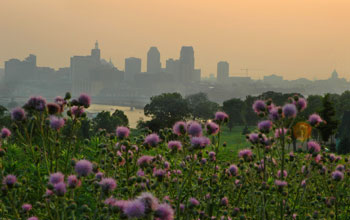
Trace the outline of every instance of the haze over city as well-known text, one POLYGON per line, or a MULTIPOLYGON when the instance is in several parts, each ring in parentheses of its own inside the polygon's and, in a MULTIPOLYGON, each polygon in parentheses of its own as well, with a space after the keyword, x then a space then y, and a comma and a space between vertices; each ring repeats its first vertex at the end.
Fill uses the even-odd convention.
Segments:
MULTIPOLYGON (((349 0, 299 0, 289 1, 267 0, 251 0, 243 1, 221 0, 216 1, 202 0, 180 0, 176 1, 160 0, 137 1, 103 0, 16 0, 2 0, 0 4, 0 26, 1 30, 0 57, 0 67, 3 68, 4 62, 12 58, 23 59, 32 53, 38 56, 38 66, 48 66, 57 68, 69 65, 71 55, 86 54, 94 41, 99 40, 103 58, 111 59, 118 68, 123 69, 125 57, 139 57, 145 61, 148 49, 152 46, 157 46, 161 54, 161 61, 164 67, 166 58, 179 57, 179 50, 183 45, 194 46, 196 59, 196 68, 202 69, 202 78, 216 73, 217 62, 224 60, 230 62, 230 76, 245 76, 245 71, 240 69, 249 69, 249 76, 256 79, 271 74, 281 75, 286 79, 294 79, 302 77, 313 79, 323 79, 328 78, 333 69, 337 69, 340 77, 350 79, 350 66, 346 64, 350 57, 350 29, 349 0)), ((146 61, 142 63, 142 70, 146 71, 146 61)))

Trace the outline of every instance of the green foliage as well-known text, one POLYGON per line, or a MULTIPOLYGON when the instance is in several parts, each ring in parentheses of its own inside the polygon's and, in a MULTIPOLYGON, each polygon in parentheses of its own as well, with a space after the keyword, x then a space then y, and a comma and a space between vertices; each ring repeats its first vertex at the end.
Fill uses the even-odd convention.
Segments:
POLYGON ((99 113, 98 113, 96 117, 92 119, 93 125, 93 129, 96 131, 100 129, 104 129, 109 133, 115 132, 115 128, 118 126, 127 126, 129 122, 127 117, 122 110, 114 110, 116 111, 112 114, 108 111, 103 111, 99 113))
POLYGON ((193 120, 199 119, 206 120, 213 118, 214 114, 219 109, 219 105, 216 103, 209 100, 207 94, 203 93, 198 93, 196 94, 190 95, 186 97, 186 101, 188 102, 190 112, 193 120))
POLYGON ((337 129, 339 123, 337 119, 335 117, 336 113, 335 112, 334 105, 330 99, 330 95, 326 94, 323 99, 322 102, 323 106, 321 112, 320 110, 320 114, 321 118, 327 123, 322 123, 317 127, 320 131, 323 142, 327 142, 332 135, 334 135, 337 129))
POLYGON ((240 125, 244 124, 244 116, 245 104, 242 100, 234 98, 229 100, 228 100, 223 103, 223 111, 227 113, 229 116, 229 120, 227 124, 231 131, 234 125, 240 125))

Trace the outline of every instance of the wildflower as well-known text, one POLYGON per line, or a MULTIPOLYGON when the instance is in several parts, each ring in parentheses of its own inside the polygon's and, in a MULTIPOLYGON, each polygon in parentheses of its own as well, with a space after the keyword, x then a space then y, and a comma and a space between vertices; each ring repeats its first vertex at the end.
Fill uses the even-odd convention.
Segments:
POLYGON ((280 119, 280 115, 279 110, 280 112, 280 107, 273 107, 269 112, 269 119, 273 121, 278 121, 280 119))
POLYGON ((180 136, 180 135, 184 135, 186 132, 186 123, 182 121, 179 121, 175 123, 173 127, 173 133, 180 136))
POLYGON ((90 96, 84 93, 83 93, 79 96, 78 100, 79 104, 85 107, 86 108, 88 108, 89 107, 91 103, 91 99, 90 96))
POLYGON ((24 120, 26 116, 25 117, 25 113, 24 109, 17 107, 18 108, 14 108, 11 112, 11 116, 12 120, 17 121, 22 121, 24 120))
POLYGON ((332 175, 332 179, 336 181, 340 181, 343 180, 344 176, 345 175, 341 172, 337 170, 333 172, 332 171, 331 177, 332 175))
POLYGON ((56 184, 64 181, 64 175, 60 172, 56 172, 58 173, 54 173, 50 175, 49 182, 50 184, 54 185, 56 184))
POLYGON ((189 122, 188 125, 187 130, 188 134, 192 136, 193 137, 198 137, 202 135, 202 127, 198 122, 192 121, 193 122, 189 122))
POLYGON ((144 204, 141 201, 137 200, 133 200, 135 201, 131 201, 126 204, 123 210, 125 215, 129 218, 140 218, 144 216, 145 212, 145 208, 144 204))
POLYGON ((63 118, 59 118, 55 116, 51 116, 50 119, 50 127, 55 130, 58 130, 64 126, 65 122, 63 118))
POLYGON ((145 176, 145 174, 142 170, 138 170, 136 174, 136 175, 140 177, 145 176))
POLYGON ((229 117, 228 116, 225 112, 216 112, 215 115, 215 121, 217 121, 219 123, 227 122, 229 117))
POLYGON ((64 195, 66 192, 66 184, 64 182, 60 182, 54 185, 54 191, 56 194, 56 195, 60 196, 64 196, 64 195))
POLYGON ((280 138, 282 135, 283 133, 284 138, 288 131, 288 129, 284 128, 278 128, 280 129, 276 129, 275 132, 275 138, 280 138))
POLYGON ((84 111, 84 109, 82 107, 74 106, 71 108, 71 112, 73 116, 77 117, 81 117, 83 115, 84 111))
POLYGON ((33 216, 27 219, 28 220, 39 220, 39 218, 35 216, 33 216))
POLYGON ((298 100, 294 102, 295 105, 299 111, 303 111, 307 106, 307 101, 303 98, 299 98, 298 100))
POLYGON ((340 164, 338 166, 337 164, 336 170, 341 171, 341 172, 345 171, 345 169, 344 165, 340 164))
POLYGON ((264 101, 262 100, 256 100, 253 105, 253 110, 257 113, 264 112, 266 109, 266 105, 264 101))
POLYGON ((111 191, 113 191, 116 187, 117 186, 115 180, 112 178, 102 178, 102 179, 99 183, 99 184, 102 188, 102 190, 106 192, 111 191))
POLYGON ((32 209, 32 205, 30 204, 26 204, 28 203, 22 205, 22 210, 25 212, 27 212, 31 210, 32 209))
POLYGON ((210 140, 208 138, 204 137, 192 137, 191 139, 191 143, 192 147, 197 148, 204 148, 208 145, 210 145, 210 140))
POLYGON ((193 197, 189 199, 189 202, 190 206, 195 207, 195 206, 199 206, 200 202, 195 198, 194 199, 193 197))
MULTIPOLYGON (((281 178, 281 170, 278 170, 277 173, 277 177, 280 178, 281 178)), ((284 170, 283 173, 283 177, 286 178, 288 174, 286 170, 284 170)))
POLYGON ((234 164, 232 164, 228 169, 229 173, 233 176, 236 176, 238 173, 238 167, 234 164))
POLYGON ((282 110, 284 117, 291 118, 292 118, 296 116, 297 112, 296 106, 293 104, 287 104, 283 106, 282 110))
POLYGON ((180 141, 169 141, 168 144, 168 148, 173 151, 178 151, 182 149, 182 145, 180 141))
POLYGON ((286 186, 289 184, 285 181, 277 180, 275 180, 275 185, 281 188, 286 186))
POLYGON ((77 162, 75 166, 75 171, 81 176, 85 176, 89 175, 92 171, 92 163, 90 161, 86 160, 81 160, 77 162))
POLYGON ((166 172, 162 169, 156 169, 153 174, 153 175, 159 179, 160 180, 165 176, 166 172))
POLYGON ((55 97, 54 102, 60 106, 62 107, 62 106, 66 104, 66 101, 64 100, 65 99, 60 96, 56 96, 58 97, 55 97))
POLYGON ((159 137, 158 135, 153 133, 153 134, 148 135, 145 139, 144 142, 144 144, 149 145, 153 147, 155 147, 160 141, 159 137))
POLYGON ((10 135, 11 137, 11 131, 7 128, 2 128, 1 133, 1 138, 3 138, 4 139, 9 137, 10 135))
POLYGON ((219 131, 219 127, 216 123, 212 122, 209 122, 206 124, 207 132, 209 135, 214 135, 218 133, 219 131))
POLYGON ((311 115, 310 115, 308 120, 311 126, 317 126, 322 122, 323 122, 322 118, 317 114, 315 113, 311 115))
POLYGON ((140 157, 137 162, 137 165, 141 166, 145 166, 151 163, 153 159, 153 157, 151 156, 144 155, 140 157))
POLYGON ((152 195, 153 194, 147 192, 143 192, 140 196, 137 197, 137 200, 141 201, 143 204, 145 208, 145 212, 148 213, 157 209, 158 205, 158 199, 152 195))
POLYGON ((306 180, 302 180, 301 185, 301 187, 305 188, 306 186, 306 180))
POLYGON ((33 96, 35 97, 31 97, 28 101, 25 106, 30 109, 40 111, 44 111, 46 107, 46 101, 43 97, 39 96, 33 96))
POLYGON ((248 138, 249 140, 252 144, 256 144, 259 143, 259 134, 255 133, 250 133, 252 134, 249 134, 248 138))
POLYGON ((79 187, 81 185, 81 181, 74 175, 70 175, 70 177, 69 175, 67 179, 68 185, 68 187, 73 189, 74 188, 79 187))
MULTIPOLYGON (((160 205, 159 205, 154 214, 157 220, 173 220, 174 218, 174 211, 171 207, 171 206, 165 203, 160 205)), ((180 208, 181 210, 181 207, 180 208)))
POLYGON ((244 158, 246 160, 250 160, 252 156, 252 151, 249 149, 244 149, 240 151, 239 152, 239 157, 244 158))
POLYGON ((215 152, 211 151, 210 153, 209 151, 208 157, 209 155, 209 159, 212 161, 215 161, 216 160, 216 156, 215 152))
POLYGON ((48 112, 51 116, 52 115, 59 113, 61 110, 60 104, 59 106, 57 103, 48 103, 47 106, 48 112))
POLYGON ((227 197, 223 197, 220 202, 220 205, 225 206, 227 206, 229 202, 227 197))
POLYGON ((265 133, 269 133, 271 128, 272 128, 272 122, 269 120, 264 120, 266 121, 261 121, 258 125, 258 130, 259 128, 260 132, 265 133))
POLYGON ((308 151, 311 153, 316 153, 320 152, 321 148, 319 144, 317 142, 313 141, 309 141, 307 145, 308 147, 308 151))
POLYGON ((117 127, 116 132, 118 138, 123 139, 128 137, 130 132, 130 131, 127 127, 123 127, 119 126, 121 127, 117 127))
POLYGON ((95 179, 100 180, 101 180, 104 174, 101 172, 99 172, 95 174, 95 179))

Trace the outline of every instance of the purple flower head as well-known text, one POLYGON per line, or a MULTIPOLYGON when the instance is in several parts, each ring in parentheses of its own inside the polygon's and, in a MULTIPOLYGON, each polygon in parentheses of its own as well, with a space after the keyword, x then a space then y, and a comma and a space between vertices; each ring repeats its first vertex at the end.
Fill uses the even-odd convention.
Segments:
POLYGON ((250 135, 249 133, 249 140, 252 144, 256 144, 259 143, 259 134, 255 133, 251 133, 250 135))
POLYGON ((62 106, 66 104, 66 101, 64 100, 65 99, 60 96, 56 96, 58 97, 55 97, 54 102, 60 106, 62 107, 62 106))
POLYGON ((79 96, 78 100, 79 104, 85 107, 86 108, 88 108, 89 107, 91 103, 91 99, 90 96, 84 93, 83 93, 79 96))
POLYGON ((144 155, 140 157, 137 162, 137 165, 142 166, 142 167, 145 166, 149 165, 152 161, 154 157, 152 156, 144 155))
POLYGON ((286 128, 279 128, 275 130, 275 138, 280 138, 282 135, 282 133, 284 137, 285 137, 288 131, 288 129, 286 128))
POLYGON ((39 96, 33 96, 35 97, 31 97, 26 104, 26 107, 30 109, 40 111, 44 111, 46 107, 46 101, 43 97, 39 96))
POLYGON ((282 110, 284 117, 289 118, 291 118, 295 117, 297 113, 297 109, 295 105, 293 104, 287 104, 283 106, 282 110))
POLYGON ((337 170, 333 172, 332 171, 331 177, 332 175, 332 179, 336 181, 340 181, 343 180, 344 176, 345 175, 341 172, 337 170))
POLYGON ((178 151, 182 149, 182 145, 180 141, 169 141, 168 144, 168 148, 173 151, 178 151))
MULTIPOLYGON (((277 177, 280 178, 281 178, 281 170, 278 170, 277 173, 277 177)), ((283 173, 283 177, 286 178, 288 174, 286 170, 284 170, 283 173)))
POLYGON ((287 186, 289 184, 285 181, 277 180, 275 180, 275 185, 282 188, 283 187, 287 186))
POLYGON ((72 115, 76 117, 80 117, 82 116, 84 112, 84 108, 76 106, 73 106, 71 109, 71 111, 72 115))
POLYGON ((103 203, 106 205, 113 206, 117 201, 115 198, 111 197, 110 197, 106 199, 103 203))
POLYGON ((266 105, 264 101, 262 100, 256 100, 253 105, 253 110, 257 113, 264 112, 266 109, 266 105))
POLYGON ((301 185, 301 187, 305 188, 306 186, 306 180, 302 180, 301 185))
POLYGON ((345 169, 344 165, 340 164, 338 166, 337 164, 336 170, 341 171, 341 172, 345 171, 345 169))
POLYGON ((233 176, 236 176, 238 173, 238 167, 234 164, 232 164, 228 169, 229 173, 233 176))
POLYGON ((74 175, 69 175, 67 179, 68 187, 73 189, 80 186, 81 185, 81 181, 74 175))
POLYGON ((112 178, 102 178, 102 179, 99 183, 99 184, 102 188, 102 190, 106 192, 111 191, 113 191, 116 187, 117 186, 116 181, 112 178))
POLYGON ((272 122, 269 120, 264 120, 266 121, 261 121, 258 125, 258 130, 259 128, 260 132, 265 133, 269 133, 272 127, 272 122))
POLYGON ((220 205, 225 206, 227 206, 229 202, 228 198, 227 197, 223 197, 220 202, 220 205))
POLYGON ((186 127, 187 127, 185 122, 181 121, 179 121, 175 123, 173 127, 173 133, 180 136, 180 135, 184 135, 186 132, 186 127))
POLYGON ((32 209, 32 205, 30 204, 26 204, 28 203, 22 205, 22 210, 25 212, 27 212, 31 210, 32 209))
POLYGON ((200 203, 197 199, 192 197, 192 198, 189 199, 189 202, 190 206, 198 206, 200 203))
POLYGON ((244 158, 246 160, 250 160, 253 154, 251 150, 249 149, 244 149, 240 151, 239 152, 239 157, 244 158))
POLYGON ((159 205, 154 214, 156 218, 156 220, 173 220, 174 218, 174 211, 171 207, 171 206, 165 203, 160 205, 159 205))
POLYGON ((11 112, 11 119, 15 121, 23 121, 26 117, 26 115, 24 109, 17 107, 18 108, 14 108, 11 112))
POLYGON ((308 120, 311 126, 316 126, 320 124, 320 123, 324 121, 322 119, 318 114, 314 113, 315 114, 310 115, 308 120))
POLYGON ((75 172, 76 172, 81 176, 85 176, 89 175, 92 171, 92 163, 90 161, 86 160, 81 160, 77 162, 75 166, 75 172))
POLYGON ((35 216, 33 216, 27 219, 28 220, 39 220, 39 218, 35 216))
POLYGON ((148 213, 156 210, 159 204, 158 203, 158 199, 152 195, 153 194, 147 192, 143 192, 140 196, 137 197, 137 200, 141 201, 143 204, 145 208, 145 212, 148 213))
POLYGON ((125 215, 129 218, 140 218, 144 216, 145 212, 145 208, 144 204, 140 201, 139 200, 135 200, 127 203, 123 210, 125 215))
POLYGON ((299 98, 298 101, 294 102, 295 105, 299 111, 303 111, 307 106, 307 101, 303 98, 299 98))
POLYGON ((141 169, 137 171, 136 175, 140 177, 145 176, 144 170, 143 172, 141 169))
POLYGON ((163 178, 165 176, 166 172, 165 170, 161 169, 156 169, 155 171, 154 169, 153 175, 158 178, 163 178))
POLYGON ((212 122, 208 122, 206 125, 207 133, 210 135, 214 135, 218 133, 219 131, 219 127, 216 123, 212 122))
POLYGON ((55 192, 57 196, 64 196, 64 195, 66 192, 66 184, 64 182, 60 182, 54 185, 54 192, 55 192))
POLYGON ((63 118, 60 118, 55 116, 51 116, 50 119, 50 127, 55 130, 59 130, 64 126, 65 122, 63 118))
POLYGON ((102 172, 98 172, 97 174, 96 172, 95 179, 100 180, 101 180, 104 174, 102 172))
POLYGON ((10 137, 11 135, 11 131, 7 128, 2 128, 1 133, 1 138, 5 139, 6 138, 10 137))
POLYGON ((144 141, 144 144, 149 145, 153 147, 155 147, 160 141, 160 139, 158 135, 154 133, 152 134, 151 134, 147 136, 146 137, 144 141))
POLYGON ((126 127, 125 127, 119 126, 121 127, 117 127, 116 132, 118 138, 123 139, 128 137, 130 132, 130 130, 126 127))
POLYGON ((307 145, 308 149, 309 152, 312 153, 316 153, 320 152, 321 148, 319 144, 317 142, 313 141, 309 141, 307 145))
POLYGON ((227 122, 229 117, 228 116, 225 112, 216 112, 215 115, 215 121, 217 121, 219 123, 227 122))
POLYGON ((273 107, 269 112, 269 119, 273 121, 277 121, 281 118, 280 117, 279 111, 280 107, 273 107))
POLYGON ((187 126, 187 130, 188 134, 192 136, 193 137, 198 137, 202 135, 202 127, 199 123, 195 121, 190 121, 192 122, 189 122, 187 126))
POLYGON ((202 149, 200 148, 204 148, 209 145, 210 145, 210 140, 206 137, 192 137, 191 139, 191 143, 192 147, 202 149))
POLYGON ((215 161, 216 160, 216 156, 215 152, 211 151, 210 153, 209 151, 208 157, 209 155, 209 159, 212 161, 215 161))
POLYGON ((57 114, 57 113, 61 112, 61 106, 56 103, 48 103, 47 105, 48 113, 51 115, 57 114))
POLYGON ((50 174, 49 183, 53 185, 55 185, 56 184, 64 181, 64 176, 61 172, 57 172, 57 173, 50 174))

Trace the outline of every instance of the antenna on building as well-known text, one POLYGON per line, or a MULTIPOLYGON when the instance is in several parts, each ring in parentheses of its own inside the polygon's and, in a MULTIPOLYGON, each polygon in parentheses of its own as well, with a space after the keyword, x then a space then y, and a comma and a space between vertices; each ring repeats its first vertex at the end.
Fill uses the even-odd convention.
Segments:
POLYGON ((95 45, 95 49, 99 49, 99 45, 97 40, 96 39, 95 45))

